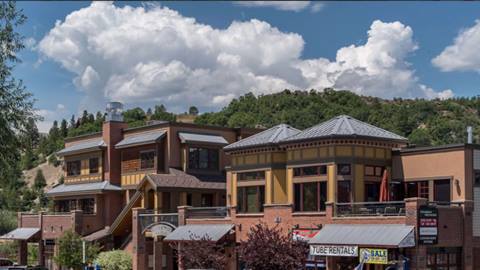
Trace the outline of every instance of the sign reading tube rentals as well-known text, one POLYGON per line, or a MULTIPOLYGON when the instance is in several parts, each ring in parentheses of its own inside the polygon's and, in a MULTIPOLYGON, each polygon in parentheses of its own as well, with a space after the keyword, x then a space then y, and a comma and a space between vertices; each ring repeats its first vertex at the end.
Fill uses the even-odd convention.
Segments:
POLYGON ((363 248, 361 249, 360 250, 360 261, 361 263, 374 264, 388 264, 388 250, 386 249, 379 249, 363 248))
POLYGON ((347 246, 327 245, 310 245, 310 255, 319 256, 329 256, 350 257, 354 257, 358 256, 358 247, 356 246, 347 246))

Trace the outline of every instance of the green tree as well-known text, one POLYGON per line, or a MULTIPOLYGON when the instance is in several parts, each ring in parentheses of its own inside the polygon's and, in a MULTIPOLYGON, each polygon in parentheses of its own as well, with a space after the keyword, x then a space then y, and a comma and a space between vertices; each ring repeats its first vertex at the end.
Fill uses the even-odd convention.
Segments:
MULTIPOLYGON (((70 268, 77 270, 81 269, 83 265, 82 240, 81 236, 74 232, 68 229, 58 240, 58 254, 54 257, 54 261, 58 264, 65 267, 70 268)), ((99 246, 86 242, 86 263, 91 263, 95 259, 97 255, 100 250, 99 246)))
POLYGON ((132 258, 130 254, 124 251, 120 250, 112 250, 114 251, 101 252, 95 260, 96 264, 100 265, 101 269, 106 270, 132 270, 132 258))
POLYGON ((61 137, 65 138, 66 136, 67 138, 68 132, 68 125, 66 120, 64 119, 62 119, 60 127, 60 133, 61 137))
POLYGON ((189 109, 189 114, 194 115, 198 115, 199 111, 197 107, 195 106, 191 106, 189 109))
POLYGON ((47 184, 46 185, 46 180, 44 176, 43 172, 41 169, 37 170, 36 177, 35 175, 33 187, 35 191, 43 190, 43 188, 45 188, 47 184))
POLYGON ((24 185, 20 179, 21 175, 19 160, 21 150, 24 146, 20 138, 17 134, 26 133, 30 118, 39 118, 34 115, 32 95, 26 91, 26 89, 21 80, 17 80, 13 75, 13 70, 16 63, 21 62, 18 57, 20 50, 24 48, 23 41, 23 37, 15 30, 24 23, 26 19, 21 10, 16 9, 16 3, 12 1, 5 1, 0 3, 0 46, 2 49, 0 51, 0 143, 0 208, 18 208, 19 203, 18 192, 24 185))
POLYGON ((151 118, 152 120, 171 121, 171 122, 175 121, 175 115, 172 113, 167 112, 166 107, 162 104, 160 105, 156 105, 154 108, 154 112, 151 118))

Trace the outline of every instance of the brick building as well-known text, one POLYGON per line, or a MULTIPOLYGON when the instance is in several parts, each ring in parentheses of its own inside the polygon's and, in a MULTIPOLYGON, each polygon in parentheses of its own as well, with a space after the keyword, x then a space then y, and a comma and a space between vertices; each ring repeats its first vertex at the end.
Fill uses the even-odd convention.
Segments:
POLYGON ((118 103, 109 103, 107 109, 107 118, 100 132, 72 138, 66 140, 64 149, 56 153, 64 158, 64 183, 56 186, 45 194, 53 201, 53 209, 47 212, 33 213, 18 213, 18 228, 1 238, 19 241, 18 263, 24 265, 27 261, 27 242, 34 242, 39 244, 39 265, 45 265, 50 269, 58 269, 52 259, 57 250, 56 241, 66 230, 73 230, 82 236, 85 241, 94 241, 100 243, 106 249, 124 249, 143 259, 144 267, 153 264, 152 253, 161 258, 158 263, 172 268, 175 263, 172 252, 166 244, 163 249, 151 235, 151 226, 160 220, 171 229, 175 228, 178 222, 177 207, 184 205, 189 205, 202 208, 225 206, 226 196, 225 182, 226 177, 224 168, 230 164, 230 158, 223 152, 222 147, 259 131, 254 129, 232 128, 205 126, 188 123, 155 121, 146 126, 130 128, 123 121, 121 114, 122 105, 118 103), (132 244, 132 225, 132 217, 133 209, 138 207, 144 209, 142 222, 143 230, 144 246, 139 247, 132 244))
MULTIPOLYGON (((187 239, 186 231, 201 236, 218 233, 219 229, 210 227, 214 224, 222 225, 223 239, 233 238, 236 242, 245 239, 251 225, 261 222, 280 227, 286 232, 292 232, 295 238, 309 242, 311 248, 306 269, 352 269, 362 261, 366 263, 364 269, 384 269, 389 265, 408 266, 412 269, 480 269, 480 146, 471 143, 430 147, 408 147, 406 138, 346 116, 340 116, 302 131, 286 125, 279 125, 224 147, 224 151, 231 156, 231 165, 227 170, 227 213, 222 217, 196 215, 197 209, 189 207, 180 208, 183 225, 165 237, 165 241, 181 241, 187 239), (387 200, 381 200, 382 189, 388 193, 387 200), (382 181, 388 184, 382 187, 382 181)), ((229 269, 237 269, 241 263, 232 255, 229 269)))
MULTIPOLYGON (((65 183, 49 191, 47 195, 54 201, 54 213, 19 213, 18 229, 2 237, 19 241, 19 263, 26 262, 26 242, 39 242, 40 263, 56 269, 50 259, 56 251, 55 241, 66 229, 73 229, 87 241, 97 241, 107 249, 123 249, 133 254, 133 270, 178 269, 177 262, 168 242, 191 240, 192 233, 198 236, 207 235, 214 240, 235 243, 245 238, 251 225, 261 222, 280 227, 300 241, 309 241, 311 250, 306 267, 310 269, 350 269, 363 261, 367 263, 364 269, 384 269, 386 265, 407 263, 411 269, 480 269, 480 146, 471 143, 430 147, 409 147, 405 138, 347 116, 340 116, 302 131, 283 124, 264 131, 203 126, 185 123, 161 122, 138 128, 127 128, 113 106, 100 133, 69 139, 59 153, 65 160, 65 183)), ((228 269, 238 269, 241 264, 232 249, 228 269)))

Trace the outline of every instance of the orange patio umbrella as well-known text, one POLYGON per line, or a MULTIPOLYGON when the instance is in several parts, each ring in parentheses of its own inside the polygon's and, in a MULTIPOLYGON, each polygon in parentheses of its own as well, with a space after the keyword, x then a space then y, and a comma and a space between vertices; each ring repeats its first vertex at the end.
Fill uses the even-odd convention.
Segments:
POLYGON ((390 199, 389 187, 388 178, 388 173, 386 169, 385 169, 383 173, 383 175, 380 187, 380 192, 379 201, 382 202, 389 201, 390 199))

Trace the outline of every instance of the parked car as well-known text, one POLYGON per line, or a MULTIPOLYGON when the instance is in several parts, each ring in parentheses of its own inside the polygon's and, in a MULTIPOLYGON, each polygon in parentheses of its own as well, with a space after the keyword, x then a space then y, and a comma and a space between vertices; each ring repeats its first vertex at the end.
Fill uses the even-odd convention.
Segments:
POLYGON ((0 258, 0 270, 5 270, 10 269, 8 268, 14 265, 13 261, 12 261, 9 259, 4 258, 0 258))
POLYGON ((48 270, 47 268, 39 266, 11 266, 8 268, 5 269, 12 270, 48 270))

